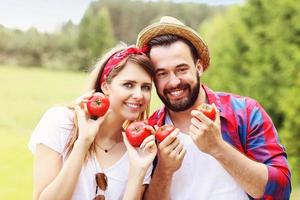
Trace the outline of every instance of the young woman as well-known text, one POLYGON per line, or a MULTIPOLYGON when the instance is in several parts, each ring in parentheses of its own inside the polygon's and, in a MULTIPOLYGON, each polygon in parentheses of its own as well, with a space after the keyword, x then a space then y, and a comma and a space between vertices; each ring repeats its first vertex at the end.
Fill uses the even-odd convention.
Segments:
POLYGON ((142 120, 146 118, 150 99, 153 73, 151 63, 142 50, 134 47, 123 47, 112 50, 97 64, 90 77, 88 92, 77 99, 73 105, 68 107, 54 107, 46 112, 32 134, 29 144, 30 149, 35 154, 34 171, 34 199, 65 199, 82 200, 103 199, 107 200, 128 199, 141 199, 145 188, 145 184, 149 184, 153 160, 157 152, 154 136, 152 135, 146 138, 139 148, 135 148, 130 145, 123 131, 124 126, 135 120, 142 120), (96 92, 110 99, 110 109, 105 115, 95 120, 90 117, 86 108, 86 101, 96 92))

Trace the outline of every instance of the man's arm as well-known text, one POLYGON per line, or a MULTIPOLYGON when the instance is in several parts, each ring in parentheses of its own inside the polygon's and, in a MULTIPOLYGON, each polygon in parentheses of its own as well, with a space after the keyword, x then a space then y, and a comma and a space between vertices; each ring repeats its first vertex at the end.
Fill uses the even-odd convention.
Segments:
POLYGON ((179 132, 179 129, 175 129, 172 133, 163 140, 158 146, 158 161, 151 179, 151 181, 145 192, 144 197, 145 200, 158 200, 156 199, 165 200, 170 200, 170 192, 172 180, 172 177, 175 171, 179 169, 181 165, 186 152, 185 148, 183 146, 180 142, 177 136, 179 132))
POLYGON ((151 181, 146 190, 144 194, 144 199, 147 200, 155 200, 159 199, 164 200, 169 200, 170 198, 170 189, 172 181, 172 172, 171 174, 165 173, 165 170, 163 169, 159 169, 159 167, 156 167, 151 179, 151 181))
POLYGON ((245 191, 247 193, 254 198, 260 198, 263 196, 264 192, 268 179, 268 171, 266 165, 252 160, 247 157, 241 153, 229 144, 226 142, 224 142, 222 147, 217 151, 211 155, 217 159, 228 173, 234 178, 245 191))
POLYGON ((192 138, 199 149, 215 157, 249 195, 255 198, 268 197, 275 197, 281 199, 288 199, 290 194, 290 175, 286 160, 286 155, 283 148, 278 144, 276 131, 270 119, 262 108, 256 106, 256 110, 254 107, 249 107, 249 117, 251 118, 260 116, 264 120, 254 119, 249 119, 249 123, 247 133, 247 151, 245 155, 223 140, 221 135, 220 120, 219 114, 217 114, 217 118, 215 122, 213 122, 204 116, 201 112, 193 111, 194 118, 192 120, 192 124, 190 128, 190 133, 192 138), (200 123, 198 119, 202 120, 200 123))
POLYGON ((287 155, 283 146, 279 142, 278 135, 275 127, 271 119, 262 107, 255 101, 251 99, 247 99, 247 103, 249 106, 247 107, 248 119, 247 145, 247 149, 246 156, 258 162, 265 164, 268 170, 268 181, 265 188, 264 194, 264 198, 275 197, 279 199, 289 199, 291 191, 290 172, 288 165, 287 159, 287 155))

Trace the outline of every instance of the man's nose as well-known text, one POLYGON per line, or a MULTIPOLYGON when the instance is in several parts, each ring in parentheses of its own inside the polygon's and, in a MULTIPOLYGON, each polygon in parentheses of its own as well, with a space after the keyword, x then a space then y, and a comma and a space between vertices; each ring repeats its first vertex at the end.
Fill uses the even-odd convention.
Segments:
POLYGON ((178 86, 180 84, 180 80, 174 73, 170 73, 169 82, 169 86, 174 87, 178 86))

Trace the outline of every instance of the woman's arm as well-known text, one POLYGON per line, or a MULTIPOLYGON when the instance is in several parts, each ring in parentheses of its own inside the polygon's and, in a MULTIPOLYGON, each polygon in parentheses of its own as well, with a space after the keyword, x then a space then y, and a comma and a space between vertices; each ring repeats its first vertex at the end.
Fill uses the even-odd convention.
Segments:
POLYGON ((157 152, 157 148, 155 143, 155 139, 154 135, 151 135, 146 138, 141 145, 140 148, 135 148, 131 146, 126 137, 125 133, 123 133, 123 138, 125 146, 126 146, 129 157, 130 165, 129 172, 128 181, 124 196, 123 195, 123 200, 138 200, 142 199, 145 189, 144 181, 147 171, 151 165, 155 157, 157 152))
POLYGON ((123 200, 138 200, 142 199, 146 186, 144 185, 143 184, 144 178, 146 174, 146 171, 143 170, 137 171, 133 169, 130 169, 129 174, 129 176, 126 188, 125 193, 123 197, 123 200))
POLYGON ((63 166, 62 161, 62 157, 59 153, 44 145, 37 145, 36 152, 34 167, 34 192, 33 196, 35 200, 58 199, 62 200, 67 199, 71 199, 73 193, 75 189, 78 178, 80 174, 81 168, 84 162, 86 153, 88 150, 89 145, 82 142, 76 141, 73 149, 63 166))
POLYGON ((36 156, 34 170, 34 199, 38 200, 39 199, 46 200, 51 199, 57 199, 62 200, 71 198, 73 194, 83 165, 90 146, 99 130, 101 124, 106 115, 95 120, 90 119, 86 113, 84 107, 85 102, 93 93, 88 93, 79 98, 77 105, 75 105, 75 113, 77 117, 78 127, 78 138, 75 142, 72 150, 66 161, 63 163, 61 154, 44 145, 37 145, 36 152, 36 156))

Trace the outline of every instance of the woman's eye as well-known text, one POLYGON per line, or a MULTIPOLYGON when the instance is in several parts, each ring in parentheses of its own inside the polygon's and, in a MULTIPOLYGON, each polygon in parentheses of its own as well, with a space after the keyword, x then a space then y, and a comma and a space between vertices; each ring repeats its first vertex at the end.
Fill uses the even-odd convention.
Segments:
POLYGON ((142 90, 147 91, 151 91, 151 86, 142 86, 142 90))
POLYGON ((127 83, 123 84, 124 86, 124 87, 128 88, 132 88, 133 86, 133 84, 131 83, 127 83))

